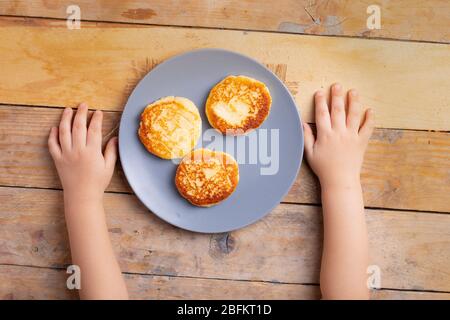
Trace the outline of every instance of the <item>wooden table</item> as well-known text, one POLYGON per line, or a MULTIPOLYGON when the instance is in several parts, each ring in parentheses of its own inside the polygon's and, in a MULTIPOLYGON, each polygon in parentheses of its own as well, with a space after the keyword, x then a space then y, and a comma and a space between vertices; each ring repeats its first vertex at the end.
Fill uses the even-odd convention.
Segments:
MULTIPOLYGON (((49 128, 58 123, 62 108, 86 101, 94 108, 105 110, 105 135, 114 134, 126 99, 138 80, 160 61, 179 53, 196 48, 220 47, 250 55, 269 66, 288 86, 300 106, 303 119, 312 122, 312 93, 338 80, 346 87, 358 87, 365 104, 376 109, 377 126, 366 155, 362 177, 371 250, 371 264, 381 267, 381 289, 372 292, 375 299, 450 299, 450 3, 445 0, 423 1, 416 0, 378 1, 382 9, 382 30, 366 29, 366 1, 257 1, 247 0, 211 1, 180 1, 176 6, 163 1, 76 1, 81 9, 81 30, 66 29, 66 7, 74 1, 0 1, 0 299, 76 298, 76 293, 66 289, 66 266, 71 263, 64 220, 61 187, 46 146, 49 128)), ((105 197, 110 235, 133 298, 208 298, 311 299, 320 297, 318 284, 322 236, 321 212, 317 181, 304 164, 295 184, 281 204, 263 220, 236 232, 211 235, 190 233, 176 228, 155 217, 133 195, 119 166, 105 197)))

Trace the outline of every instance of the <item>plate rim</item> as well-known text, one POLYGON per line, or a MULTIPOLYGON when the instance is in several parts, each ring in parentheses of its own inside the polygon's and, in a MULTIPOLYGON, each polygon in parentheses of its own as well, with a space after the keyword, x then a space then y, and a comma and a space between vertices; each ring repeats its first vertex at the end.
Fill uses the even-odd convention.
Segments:
POLYGON ((304 131, 299 108, 293 96, 282 80, 273 72, 263 64, 254 58, 238 52, 220 48, 199 48, 179 53, 166 59, 150 70, 139 80, 129 95, 123 109, 119 124, 118 141, 119 156, 121 163, 122 170, 128 183, 134 194, 145 207, 153 214, 163 221, 178 228, 192 232, 206 234, 213 234, 230 232, 244 228, 262 219, 272 212, 277 207, 290 191, 299 173, 303 159, 304 153, 304 131), (123 115, 130 99, 132 97, 140 83, 153 72, 165 64, 183 57, 184 56, 198 53, 201 52, 220 52, 235 55, 252 61, 273 75, 275 79, 284 89, 288 94, 289 98, 295 107, 297 117, 296 118, 301 135, 301 141, 302 147, 300 150, 300 155, 296 164, 296 172, 290 179, 287 190, 282 195, 281 199, 271 207, 261 216, 237 227, 230 228, 217 231, 205 231, 193 228, 186 227, 174 222, 168 220, 159 214, 146 203, 136 191, 129 179, 127 171, 122 161, 122 148, 120 148, 121 142, 120 138, 122 130, 123 115))

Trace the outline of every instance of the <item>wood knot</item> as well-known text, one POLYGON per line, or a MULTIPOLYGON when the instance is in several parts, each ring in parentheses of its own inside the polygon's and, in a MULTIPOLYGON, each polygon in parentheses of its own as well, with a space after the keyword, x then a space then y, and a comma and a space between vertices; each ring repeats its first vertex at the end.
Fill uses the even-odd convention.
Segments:
POLYGON ((236 246, 236 242, 233 236, 229 233, 222 233, 216 234, 211 235, 209 249, 209 253, 211 257, 218 258, 222 258, 230 254, 234 250, 236 246))

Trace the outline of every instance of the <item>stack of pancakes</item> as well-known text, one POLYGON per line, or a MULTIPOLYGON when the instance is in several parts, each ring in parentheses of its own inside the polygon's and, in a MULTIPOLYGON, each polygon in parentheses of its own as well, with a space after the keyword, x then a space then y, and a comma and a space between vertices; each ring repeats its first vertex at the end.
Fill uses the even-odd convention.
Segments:
MULTIPOLYGON (((149 152, 163 159, 170 159, 183 158, 178 167, 175 178, 175 184, 180 194, 191 203, 196 206, 207 207, 217 204, 229 197, 235 190, 239 181, 239 169, 236 160, 227 153, 203 149, 192 150, 196 145, 201 133, 201 118, 197 108, 193 102, 186 98, 169 96, 161 99, 147 106, 141 115, 141 120, 138 132, 141 142, 149 152)), ((213 87, 206 102, 205 112, 211 126, 225 135, 238 135, 245 134, 259 127, 265 120, 269 114, 271 106, 271 97, 269 91, 263 82, 244 76, 228 76, 213 87)))

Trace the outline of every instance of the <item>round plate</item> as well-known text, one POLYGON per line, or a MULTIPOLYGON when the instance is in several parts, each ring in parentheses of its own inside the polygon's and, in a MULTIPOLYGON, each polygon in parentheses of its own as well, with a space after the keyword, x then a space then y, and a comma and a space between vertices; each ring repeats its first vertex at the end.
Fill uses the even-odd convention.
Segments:
POLYGON ((139 83, 130 96, 126 105, 120 122, 119 141, 119 150, 122 167, 132 189, 145 206, 162 219, 178 227, 192 231, 210 233, 231 231, 243 227, 260 219, 276 207, 289 190, 299 170, 303 153, 303 132, 299 114, 292 96, 284 85, 272 72, 251 58, 229 51, 218 49, 201 49, 176 56, 160 64, 148 73, 139 83), (137 134, 141 113, 148 104, 164 96, 178 96, 185 97, 193 101, 199 109, 202 120, 202 136, 195 148, 204 147, 228 152, 236 158, 239 164, 240 180, 235 192, 228 198, 216 206, 205 208, 193 206, 180 196, 175 186, 174 179, 177 165, 175 161, 161 159, 147 152, 141 143, 137 134), (247 136, 233 137, 226 137, 211 129, 205 114, 205 103, 210 90, 217 83, 228 75, 245 75, 263 82, 267 85, 273 100, 270 114, 261 127, 247 136), (234 144, 237 153, 230 147, 234 144))

